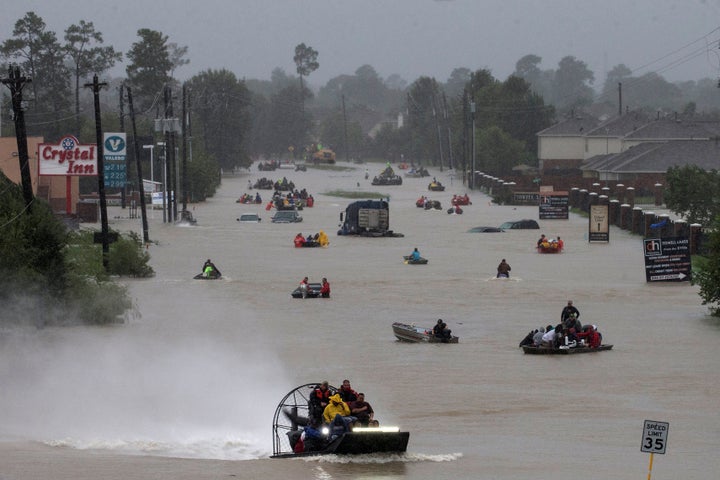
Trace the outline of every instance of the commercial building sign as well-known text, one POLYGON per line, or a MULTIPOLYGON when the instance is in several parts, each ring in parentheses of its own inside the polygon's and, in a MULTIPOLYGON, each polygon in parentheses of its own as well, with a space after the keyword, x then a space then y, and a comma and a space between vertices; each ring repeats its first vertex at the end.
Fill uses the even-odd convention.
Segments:
POLYGON ((569 197, 568 192, 540 192, 539 197, 539 219, 569 219, 569 197))
POLYGON ((97 163, 97 146, 94 144, 82 144, 73 136, 70 135, 63 138, 56 144, 42 143, 38 145, 38 175, 77 176, 96 176, 98 172, 97 163))
POLYGON ((589 242, 609 242, 609 205, 591 205, 589 209, 589 234, 588 236, 589 242))
POLYGON ((119 133, 104 133, 103 153, 104 175, 104 183, 106 187, 114 188, 117 187, 121 188, 125 186, 127 182, 127 157, 126 152, 127 148, 126 135, 123 131, 119 133))
POLYGON ((643 240, 646 275, 646 282, 669 282, 690 281, 691 277, 691 262, 689 237, 668 237, 666 238, 647 238, 643 240))

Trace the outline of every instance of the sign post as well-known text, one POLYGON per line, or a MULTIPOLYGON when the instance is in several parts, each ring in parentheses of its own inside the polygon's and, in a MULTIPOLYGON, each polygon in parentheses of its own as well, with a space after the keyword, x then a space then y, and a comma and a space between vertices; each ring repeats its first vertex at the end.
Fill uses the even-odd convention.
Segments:
POLYGON ((648 480, 650 480, 651 476, 653 460, 653 456, 655 453, 664 454, 666 449, 669 427, 669 423, 649 420, 644 421, 643 435, 641 445, 641 451, 650 453, 648 476, 648 480))

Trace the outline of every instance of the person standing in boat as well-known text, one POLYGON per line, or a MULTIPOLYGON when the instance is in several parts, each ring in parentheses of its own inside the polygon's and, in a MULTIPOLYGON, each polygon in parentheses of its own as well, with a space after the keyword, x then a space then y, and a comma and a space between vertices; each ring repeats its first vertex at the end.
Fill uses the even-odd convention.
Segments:
POLYGON ((572 300, 568 300, 567 305, 563 309, 561 313, 561 321, 564 325, 570 316, 570 315, 574 314, 576 319, 579 318, 580 314, 579 310, 574 306, 572 300))
POLYGON ((511 267, 510 266, 506 261, 507 260, 503 258, 497 268, 497 278, 505 277, 506 278, 510 278, 509 272, 511 271, 511 267))
POLYGON ((330 292, 331 292, 329 283, 327 280, 327 278, 323 277, 320 292, 321 297, 324 298, 329 298, 330 296, 330 292))

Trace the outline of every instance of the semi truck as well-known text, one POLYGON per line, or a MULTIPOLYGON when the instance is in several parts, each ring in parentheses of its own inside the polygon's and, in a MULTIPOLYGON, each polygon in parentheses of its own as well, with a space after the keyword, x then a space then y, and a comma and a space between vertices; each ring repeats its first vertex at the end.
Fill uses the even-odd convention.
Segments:
POLYGON ((340 213, 340 228, 337 235, 354 235, 374 237, 403 237, 403 234, 396 233, 389 229, 389 203, 385 200, 364 200, 354 202, 348 205, 345 211, 340 213))

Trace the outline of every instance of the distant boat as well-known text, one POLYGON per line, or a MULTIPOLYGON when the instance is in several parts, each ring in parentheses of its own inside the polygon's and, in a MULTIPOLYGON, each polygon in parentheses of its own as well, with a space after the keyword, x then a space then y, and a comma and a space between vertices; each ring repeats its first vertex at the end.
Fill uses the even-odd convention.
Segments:
POLYGON ((421 343, 458 343, 459 339, 457 336, 452 336, 448 339, 439 338, 434 336, 432 328, 425 328, 398 322, 392 324, 393 332, 397 339, 402 342, 421 343))

